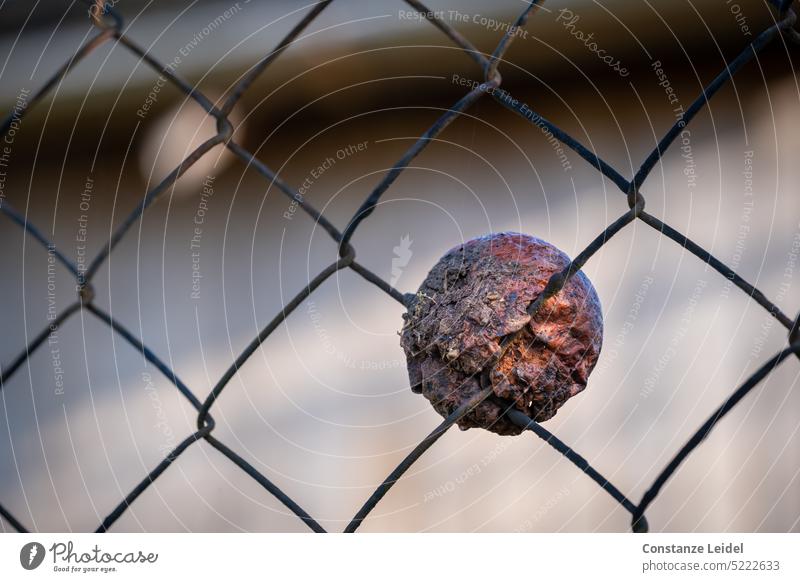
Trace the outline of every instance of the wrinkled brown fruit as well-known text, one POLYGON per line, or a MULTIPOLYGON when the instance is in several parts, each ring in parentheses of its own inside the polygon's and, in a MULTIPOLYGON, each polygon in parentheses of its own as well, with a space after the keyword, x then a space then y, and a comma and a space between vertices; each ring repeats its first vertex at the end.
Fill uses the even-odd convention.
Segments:
MULTIPOLYGON (((593 286, 582 272, 576 273, 559 293, 545 301, 532 318, 525 310, 543 290, 549 278, 569 265, 569 258, 555 247, 535 237, 516 233, 500 233, 477 238, 451 250, 433 267, 409 306, 401 336, 401 344, 406 353, 412 390, 424 395, 443 417, 480 391, 480 373, 487 366, 494 394, 537 421, 549 420, 567 400, 583 390, 600 353, 603 327, 600 303, 593 286), (501 339, 522 329, 501 357, 501 339)), ((482 427, 499 434, 518 434, 522 431, 503 415, 503 402, 489 397, 458 422, 460 428, 482 427)))

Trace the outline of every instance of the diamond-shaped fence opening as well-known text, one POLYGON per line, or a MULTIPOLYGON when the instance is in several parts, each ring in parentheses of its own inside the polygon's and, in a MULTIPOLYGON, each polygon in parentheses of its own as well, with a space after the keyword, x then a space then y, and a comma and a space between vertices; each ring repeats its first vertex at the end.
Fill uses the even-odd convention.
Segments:
MULTIPOLYGON (((669 479, 723 418, 785 359, 800 352, 799 322, 786 315, 765 295, 712 254, 669 225, 645 211, 645 197, 641 191, 650 173, 683 130, 737 71, 773 41, 799 42, 800 35, 793 29, 796 19, 791 0, 769 0, 774 10, 774 23, 761 32, 709 83, 662 138, 629 180, 592 150, 542 116, 524 110, 509 92, 493 90, 501 86, 503 57, 519 31, 544 1, 530 1, 490 54, 483 53, 452 26, 417 0, 404 0, 461 49, 482 69, 483 82, 466 94, 436 120, 380 180, 342 230, 336 226, 271 169, 233 139, 233 126, 228 117, 247 90, 334 0, 323 0, 314 5, 276 46, 241 77, 218 105, 153 57, 125 33, 122 18, 109 3, 91 2, 89 13, 98 31, 30 98, 22 114, 12 112, 0 128, 0 134, 5 136, 14 122, 46 98, 77 63, 105 43, 116 42, 142 60, 217 120, 217 134, 203 143, 147 193, 139 205, 117 226, 110 238, 84 270, 61 252, 40 229, 4 200, 0 202, 0 211, 46 249, 76 278, 78 297, 0 371, 0 390, 46 340, 51 330, 80 312, 90 313, 108 326, 157 369, 176 387, 197 412, 197 431, 186 436, 103 520, 96 531, 106 532, 135 501, 196 442, 204 439, 276 498, 316 533, 326 531, 285 492, 214 435, 215 423, 211 414, 214 404, 234 376, 274 330, 326 280, 341 270, 350 269, 405 306, 408 297, 356 260, 357 252, 350 242, 358 227, 374 213, 383 195, 414 158, 455 119, 481 99, 491 97, 527 122, 547 130, 613 183, 627 199, 629 209, 609 225, 561 272, 554 275, 527 311, 532 316, 547 298, 557 295, 568 280, 612 237, 638 219, 678 244, 732 282, 787 329, 788 344, 731 393, 676 453, 638 502, 633 501, 577 452, 530 417, 509 405, 504 413, 519 428, 532 431, 576 466, 631 514, 632 530, 641 532, 649 530, 645 513, 669 479), (320 272, 286 304, 237 357, 206 396, 196 394, 175 372, 122 323, 94 303, 93 277, 151 205, 163 195, 194 164, 217 146, 223 146, 294 202, 329 235, 339 250, 339 258, 320 272)), ((449 429, 483 400, 494 397, 484 374, 481 392, 460 406, 416 446, 369 497, 344 530, 353 533, 409 467, 449 429)), ((27 531, 25 525, 0 504, 0 516, 19 532, 27 531)), ((501 346, 507 346, 517 334, 504 337, 501 346)))

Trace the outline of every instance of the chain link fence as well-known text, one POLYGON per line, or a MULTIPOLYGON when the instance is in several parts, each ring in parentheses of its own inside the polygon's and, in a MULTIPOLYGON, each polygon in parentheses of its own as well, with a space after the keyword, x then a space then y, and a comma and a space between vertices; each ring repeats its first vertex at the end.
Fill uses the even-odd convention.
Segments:
MULTIPOLYGON (((661 139, 629 180, 585 145, 537 113, 525 110, 509 92, 496 90, 502 83, 500 67, 511 43, 544 1, 530 1, 490 54, 482 53, 466 38, 418 0, 404 0, 461 49, 482 69, 484 80, 439 117, 381 179, 343 229, 338 228, 257 157, 232 139, 233 126, 228 116, 247 90, 334 0, 323 0, 310 7, 307 13, 275 47, 240 78, 219 107, 125 34, 122 18, 109 3, 89 2, 89 14, 98 31, 30 99, 24 111, 11 113, 0 128, 2 137, 33 107, 44 99, 79 62, 103 44, 117 42, 150 66, 217 120, 217 134, 200 145, 143 198, 141 202, 119 225, 102 249, 84 269, 61 252, 45 234, 5 200, 0 200, 0 211, 44 247, 75 277, 79 297, 25 347, 20 355, 0 371, 0 391, 47 339, 51 331, 82 310, 108 325, 172 383, 197 412, 197 430, 177 445, 104 519, 95 531, 106 532, 140 496, 193 445, 202 439, 214 447, 289 509, 312 531, 324 532, 324 528, 293 499, 227 445, 214 437, 215 422, 211 414, 215 401, 261 344, 325 281, 340 270, 350 269, 405 306, 409 297, 356 261, 356 249, 349 243, 357 229, 375 210, 382 196, 415 157, 457 117, 487 95, 528 122, 545 129, 615 184, 626 198, 629 209, 598 235, 563 271, 553 276, 540 296, 526 310, 532 316, 547 298, 554 296, 609 239, 638 219, 698 257, 754 300, 788 331, 787 346, 768 360, 723 402, 670 460, 637 504, 600 473, 589 461, 534 420, 509 405, 504 408, 507 418, 519 427, 531 431, 574 464, 630 513, 633 532, 648 532, 646 511, 681 465, 734 407, 792 353, 800 357, 800 317, 793 321, 760 291, 712 254, 669 225, 645 211, 645 198, 639 189, 681 132, 738 70, 772 42, 800 43, 800 34, 793 28, 797 18, 789 0, 769 0, 774 12, 774 23, 763 31, 710 82, 661 139), (241 352, 206 397, 200 398, 163 360, 119 321, 94 303, 93 278, 144 213, 197 161, 221 144, 284 194, 321 226, 338 246, 339 258, 307 283, 241 352)), ((487 374, 482 374, 480 393, 459 407, 417 445, 370 496, 343 531, 354 533, 406 470, 463 416, 485 399, 493 397, 487 374)), ((16 531, 27 532, 26 526, 1 504, 0 514, 16 531)), ((504 337, 501 346, 508 346, 516 334, 504 337)))

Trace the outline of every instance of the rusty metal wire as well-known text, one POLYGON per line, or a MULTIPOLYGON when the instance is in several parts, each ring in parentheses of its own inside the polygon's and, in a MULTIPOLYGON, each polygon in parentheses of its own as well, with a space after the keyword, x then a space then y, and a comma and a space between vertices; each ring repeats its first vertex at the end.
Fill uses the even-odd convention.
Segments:
MULTIPOLYGON (((777 38, 798 43, 792 0, 769 0, 775 12, 774 22, 732 59, 677 120, 629 180, 585 145, 540 115, 523 112, 508 92, 491 91, 503 83, 499 67, 519 27, 523 27, 545 0, 531 0, 491 53, 485 54, 418 0, 403 0, 433 24, 482 68, 484 82, 456 102, 413 144, 370 193, 342 231, 253 154, 232 139, 233 127, 227 116, 256 79, 281 55, 333 0, 319 1, 272 50, 239 79, 220 108, 125 34, 121 16, 110 5, 91 0, 89 13, 97 31, 30 99, 24 115, 45 98, 80 61, 102 44, 114 41, 136 55, 217 120, 217 134, 199 146, 144 197, 141 203, 125 218, 84 272, 21 213, 3 200, 0 211, 41 245, 46 246, 77 280, 78 297, 8 365, 0 369, 0 390, 46 340, 53 324, 58 327, 75 314, 85 310, 110 327, 168 379, 197 411, 197 431, 183 439, 107 516, 95 531, 107 532, 136 499, 195 443, 204 439, 269 492, 315 532, 325 532, 321 525, 276 485, 234 451, 213 436, 215 423, 210 413, 214 403, 248 359, 286 318, 326 280, 342 269, 350 269, 405 306, 405 295, 356 261, 356 249, 349 243, 360 224, 374 212, 381 198, 407 166, 448 125, 482 97, 491 94, 494 99, 529 122, 546 129, 617 186, 627 198, 629 209, 595 238, 562 272, 552 276, 542 294, 527 308, 532 315, 546 299, 558 293, 565 283, 613 236, 638 219, 687 250, 729 280, 761 306, 788 331, 787 346, 758 369, 718 407, 669 462, 638 503, 633 502, 577 452, 531 418, 498 399, 512 423, 535 434, 582 471, 630 513, 632 531, 648 532, 645 512, 682 463, 737 404, 792 353, 800 356, 800 316, 793 321, 760 291, 717 258, 678 231, 647 212, 640 187, 680 133, 740 68, 777 38), (301 207, 339 246, 339 259, 320 272, 281 310, 245 348, 202 401, 176 373, 123 324, 94 304, 93 278, 121 240, 146 212, 192 165, 220 143, 301 207)), ((482 391, 460 407, 427 435, 377 488, 343 531, 354 533, 405 471, 463 416, 485 399, 493 397, 486 369, 481 379, 482 391)), ((27 528, 0 504, 0 516, 18 532, 27 532, 27 528)), ((13 111, 0 127, 0 136, 4 136, 14 121, 13 111)), ((503 339, 503 348, 513 340, 514 334, 503 339)))

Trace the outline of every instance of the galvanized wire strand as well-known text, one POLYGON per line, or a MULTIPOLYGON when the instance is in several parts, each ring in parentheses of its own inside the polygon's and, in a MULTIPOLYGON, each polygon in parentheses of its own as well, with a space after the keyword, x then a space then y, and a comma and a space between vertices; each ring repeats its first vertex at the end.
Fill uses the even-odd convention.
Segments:
POLYGON ((493 80, 482 84, 471 91, 441 116, 437 120, 406 152, 403 156, 384 177, 374 189, 356 212, 344 232, 342 240, 343 245, 349 242, 361 222, 374 212, 381 197, 415 157, 421 153, 431 141, 449 125, 462 112, 484 95, 486 91, 497 86, 497 82, 493 80))
POLYGON ((28 533, 28 530, 9 512, 0 504, 0 516, 15 530, 19 533, 28 533))
POLYGON ((332 0, 324 0, 317 3, 289 33, 279 42, 277 47, 259 62, 234 85, 222 109, 222 113, 225 117, 230 114, 236 104, 256 79, 265 71, 267 67, 291 45, 309 24, 313 22, 327 6, 331 4, 332 0))
POLYGON ((644 495, 635 512, 633 518, 634 527, 647 508, 657 496, 671 476, 675 473, 682 462, 705 440, 716 425, 751 391, 762 381, 782 362, 790 355, 800 353, 800 341, 782 350, 764 364, 741 385, 698 429, 667 465, 644 495))
POLYGON ((15 374, 17 370, 27 362, 32 354, 48 339, 53 330, 57 330, 71 315, 79 310, 81 305, 81 301, 76 301, 67 307, 38 334, 32 340, 23 350, 18 357, 0 371, 0 390, 2 390, 11 377, 15 374))
MULTIPOLYGON (((512 403, 508 403, 505 408, 507 417, 519 427, 532 432, 565 457, 589 477, 621 505, 625 509, 632 514, 637 511, 637 506, 631 501, 615 486, 595 469, 587 460, 564 443, 557 437, 534 420, 515 408, 512 403)), ((640 532, 648 531, 647 522, 642 512, 633 531, 640 532)))
POLYGON ((28 220, 26 216, 21 213, 5 201, 0 204, 0 210, 14 222, 24 230, 36 241, 50 253, 76 278, 82 276, 75 262, 64 254, 47 236, 28 220))
POLYGON ((718 90, 730 80, 735 73, 767 45, 782 30, 789 28, 794 25, 796 18, 794 12, 790 11, 784 19, 759 34, 738 56, 733 59, 717 77, 710 82, 667 132, 654 149, 645 159, 632 181, 632 187, 636 189, 641 185, 655 165, 663 156, 669 147, 689 123, 703 108, 718 90))
POLYGON ((344 530, 345 533, 353 533, 358 529, 364 520, 379 502, 409 468, 450 428, 492 394, 492 386, 485 387, 474 396, 459 406, 438 426, 417 445, 390 474, 372 494, 344 530))

